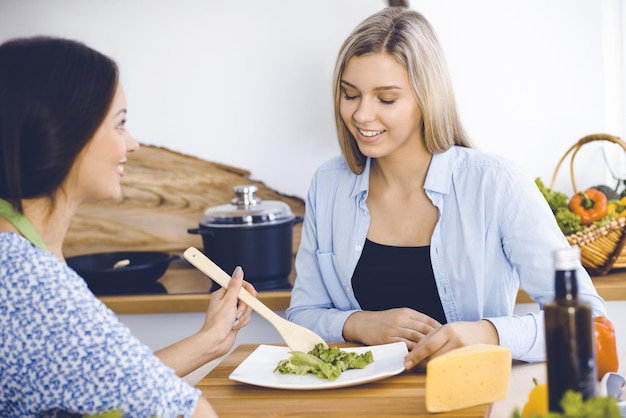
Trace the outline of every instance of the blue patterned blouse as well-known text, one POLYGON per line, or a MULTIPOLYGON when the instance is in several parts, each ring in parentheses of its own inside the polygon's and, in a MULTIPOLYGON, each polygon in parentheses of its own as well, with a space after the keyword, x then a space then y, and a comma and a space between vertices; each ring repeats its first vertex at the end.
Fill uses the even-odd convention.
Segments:
POLYGON ((56 409, 82 414, 91 414, 118 409, 127 417, 190 417, 201 393, 176 376, 173 370, 167 367, 119 321, 113 313, 91 293, 82 278, 52 254, 35 247, 28 241, 15 233, 0 233, 0 417, 36 417, 47 411, 56 409))

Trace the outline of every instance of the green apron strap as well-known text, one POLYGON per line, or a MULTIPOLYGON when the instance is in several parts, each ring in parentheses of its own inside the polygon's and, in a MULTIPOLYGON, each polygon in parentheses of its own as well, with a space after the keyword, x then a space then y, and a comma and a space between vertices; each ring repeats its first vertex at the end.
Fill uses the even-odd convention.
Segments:
POLYGON ((47 249, 43 241, 28 218, 19 212, 6 200, 0 199, 0 216, 6 219, 27 239, 36 246, 47 251, 47 249))

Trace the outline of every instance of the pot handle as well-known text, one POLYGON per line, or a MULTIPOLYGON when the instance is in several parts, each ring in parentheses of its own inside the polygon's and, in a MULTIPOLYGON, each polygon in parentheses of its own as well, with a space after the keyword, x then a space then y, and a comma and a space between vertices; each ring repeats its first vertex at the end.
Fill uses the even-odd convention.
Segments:
POLYGON ((304 218, 300 216, 296 216, 293 220, 293 222, 292 220, 294 226, 298 224, 303 222, 304 218))
POLYGON ((202 235, 204 239, 205 236, 211 237, 215 237, 215 231, 205 228, 191 228, 187 230, 189 234, 193 234, 202 235))

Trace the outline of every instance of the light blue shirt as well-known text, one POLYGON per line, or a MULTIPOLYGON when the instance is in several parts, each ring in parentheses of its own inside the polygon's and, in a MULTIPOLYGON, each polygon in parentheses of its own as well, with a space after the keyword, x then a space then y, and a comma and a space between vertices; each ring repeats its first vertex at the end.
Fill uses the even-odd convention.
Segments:
MULTIPOLYGON (((543 312, 514 317, 513 310, 520 285, 541 307, 554 299, 554 270, 552 256, 554 250, 569 246, 545 200, 532 180, 527 177, 511 162, 501 157, 468 148, 455 146, 443 153, 433 155, 424 186, 426 194, 438 209, 438 220, 431 238, 430 255, 437 287, 448 322, 488 319, 496 327, 501 345, 509 348, 514 359, 532 362, 545 360, 543 312)), ((322 165, 314 175, 308 192, 300 246, 295 261, 297 275, 286 314, 288 319, 313 330, 328 341, 344 341, 342 332, 345 321, 353 313, 361 309, 354 295, 351 279, 364 245, 370 222, 367 200, 369 184, 370 160, 361 176, 352 173, 342 157, 337 157, 322 165)), ((606 315, 605 303, 598 295, 586 270, 581 265, 578 269, 579 298, 590 304, 594 315, 606 315)), ((407 271, 407 281, 415 273, 407 271)), ((385 278, 381 276, 381 286, 385 286, 385 278)))

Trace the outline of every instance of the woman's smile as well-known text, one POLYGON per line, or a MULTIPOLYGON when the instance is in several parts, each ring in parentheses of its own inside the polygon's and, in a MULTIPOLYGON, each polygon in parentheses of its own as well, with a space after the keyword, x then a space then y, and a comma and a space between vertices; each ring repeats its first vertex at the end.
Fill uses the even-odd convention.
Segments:
POLYGON ((373 138, 378 136, 384 133, 386 131, 384 130, 376 130, 378 131, 370 130, 365 130, 360 128, 356 128, 361 136, 368 138, 373 138))
POLYGON ((124 167, 126 163, 126 161, 125 161, 118 163, 116 166, 116 173, 121 177, 125 176, 124 175, 124 167))

